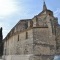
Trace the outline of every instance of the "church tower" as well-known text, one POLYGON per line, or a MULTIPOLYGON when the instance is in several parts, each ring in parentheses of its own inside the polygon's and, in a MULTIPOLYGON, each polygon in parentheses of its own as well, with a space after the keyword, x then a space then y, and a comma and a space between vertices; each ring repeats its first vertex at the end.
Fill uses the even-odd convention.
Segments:
POLYGON ((33 39, 35 40, 33 40, 35 45, 34 44, 34 49, 33 52, 34 50, 35 59, 33 60, 53 60, 54 58, 54 57, 56 50, 56 42, 55 38, 56 34, 56 28, 58 24, 58 20, 55 16, 54 18, 53 11, 49 10, 46 5, 44 1, 43 5, 43 9, 41 13, 40 13, 32 19, 33 23, 33 28, 34 26, 33 32, 34 30, 33 37, 34 35, 33 39))

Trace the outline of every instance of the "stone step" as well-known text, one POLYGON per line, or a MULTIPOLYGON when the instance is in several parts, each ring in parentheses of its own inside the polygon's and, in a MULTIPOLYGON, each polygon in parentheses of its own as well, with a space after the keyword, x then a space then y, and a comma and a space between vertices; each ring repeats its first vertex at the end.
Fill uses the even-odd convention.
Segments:
POLYGON ((0 60, 4 60, 2 59, 0 59, 0 60))

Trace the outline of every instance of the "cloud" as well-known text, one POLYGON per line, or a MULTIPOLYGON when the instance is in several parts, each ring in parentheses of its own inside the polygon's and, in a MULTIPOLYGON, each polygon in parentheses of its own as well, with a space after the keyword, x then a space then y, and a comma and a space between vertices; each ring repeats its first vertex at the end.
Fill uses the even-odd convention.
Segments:
POLYGON ((15 3, 14 0, 0 0, 0 18, 2 18, 11 14, 11 13, 15 13, 13 12, 17 11, 16 1, 15 3))
POLYGON ((58 9, 54 12, 54 15, 58 17, 60 14, 60 8, 56 8, 58 9))
POLYGON ((0 27, 3 27, 3 36, 5 37, 10 30, 12 26, 10 26, 12 21, 13 21, 14 16, 13 18, 12 18, 12 14, 13 16, 15 12, 16 13, 18 10, 18 6, 16 0, 0 0, 0 27), (10 19, 11 17, 12 19, 10 19))
POLYGON ((57 17, 58 17, 58 22, 60 25, 60 8, 56 8, 58 9, 54 12, 54 16, 57 17))

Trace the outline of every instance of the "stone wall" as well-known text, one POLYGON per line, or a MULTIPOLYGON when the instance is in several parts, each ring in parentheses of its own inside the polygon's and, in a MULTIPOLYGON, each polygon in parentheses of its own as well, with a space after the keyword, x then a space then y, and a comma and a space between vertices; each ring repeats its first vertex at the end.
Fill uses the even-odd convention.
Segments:
POLYGON ((59 25, 56 29, 56 55, 60 55, 60 27, 59 25))
POLYGON ((7 55, 9 56, 4 56, 6 57, 2 59, 4 60, 29 60, 31 55, 7 55))
MULTIPOLYGON (((48 59, 51 60, 51 58, 50 57, 55 55, 55 51, 56 51, 56 41, 55 41, 55 36, 53 35, 52 36, 49 36, 49 29, 48 28, 35 28, 33 29, 33 43, 34 43, 33 50, 35 51, 33 53, 35 55, 35 57, 40 57, 35 60, 40 60, 41 59, 41 60, 44 60, 46 58, 46 60, 48 60, 48 59), (41 56, 43 56, 43 58, 40 58, 41 56), (49 56, 48 58, 47 56, 49 56), (46 56, 46 57, 45 57, 46 56)), ((52 58, 53 58, 53 57, 52 58)))
POLYGON ((50 56, 46 55, 48 56, 44 55, 46 56, 42 55, 44 56, 32 56, 31 55, 30 60, 53 60, 54 58, 54 56, 50 56))
POLYGON ((32 54, 33 52, 33 30, 31 28, 31 30, 25 32, 23 32, 13 36, 6 41, 5 40, 4 47, 4 54, 9 55, 15 55, 28 54, 32 54), (28 33, 27 38, 26 37, 26 32, 28 33), (18 38, 18 36, 19 36, 19 37, 18 38))

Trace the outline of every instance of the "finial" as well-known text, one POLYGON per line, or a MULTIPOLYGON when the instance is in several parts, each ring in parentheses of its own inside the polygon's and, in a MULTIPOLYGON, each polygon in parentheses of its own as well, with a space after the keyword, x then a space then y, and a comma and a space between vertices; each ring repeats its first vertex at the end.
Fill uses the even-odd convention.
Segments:
POLYGON ((46 3, 45 5, 45 0, 43 0, 43 10, 47 10, 46 3))
POLYGON ((42 1, 45 2, 45 0, 42 1))

